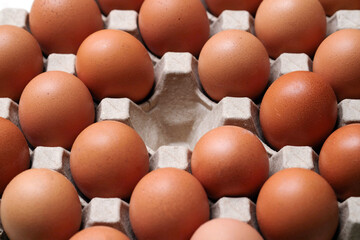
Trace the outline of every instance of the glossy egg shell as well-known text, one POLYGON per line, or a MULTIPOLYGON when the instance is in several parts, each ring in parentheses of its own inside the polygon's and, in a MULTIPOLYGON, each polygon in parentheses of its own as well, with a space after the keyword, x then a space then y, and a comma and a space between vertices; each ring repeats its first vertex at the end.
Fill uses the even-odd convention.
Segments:
POLYGON ((218 16, 225 10, 245 10, 249 12, 251 13, 249 14, 255 15, 256 11, 262 0, 240 0, 242 1, 236 0, 205 0, 206 6, 207 6, 209 11, 216 16, 218 16))
POLYGON ((270 66, 269 57, 265 48, 261 42, 254 36, 247 32, 239 30, 226 30, 214 35, 208 40, 202 49, 199 57, 198 68, 200 81, 205 91, 213 100, 218 101, 227 96, 236 97, 247 97, 254 99, 262 93, 267 85, 270 71, 270 66))
POLYGON ((337 11, 340 10, 360 10, 360 1, 354 0, 340 0, 342 1, 336 0, 319 0, 323 7, 326 13, 326 15, 331 16, 337 11))
POLYGON ((94 122, 95 114, 94 104, 90 92, 86 87, 78 78, 71 74, 59 71, 49 71, 41 74, 31 80, 22 93, 19 104, 19 118, 20 124, 25 136, 32 146, 48 146, 52 147, 59 146, 68 149, 70 149, 75 139, 79 133, 89 125, 94 122))
POLYGON ((116 197, 124 199, 128 199, 137 183, 149 170, 149 159, 146 147, 140 136, 130 127, 122 123, 114 121, 101 121, 93 124, 86 128, 76 139, 73 145, 70 157, 70 169, 75 182, 80 191, 89 198, 100 197, 116 197))
POLYGON ((255 28, 256 36, 262 41, 270 56, 274 59, 283 53, 305 53, 312 57, 316 50, 316 49, 325 37, 326 33, 326 16, 322 6, 318 0, 289 0, 285 1, 281 0, 263 0, 256 13, 255 20, 255 28))
POLYGON ((319 172, 329 183, 334 189, 338 199, 342 201, 352 196, 356 197, 360 197, 360 128, 360 124, 352 124, 345 126, 338 129, 329 136, 323 145, 319 157, 319 172))
POLYGON ((97 0, 97 1, 102 12, 106 15, 107 15, 113 10, 133 10, 138 12, 144 0, 120 0, 122 1, 116 0, 97 0))
POLYGON ((100 11, 95 1, 93 0, 64 0, 60 1, 56 0, 34 0, 29 16, 29 25, 32 33, 39 43, 44 53, 47 55, 51 53, 71 53, 76 54, 78 48, 83 40, 90 34, 103 28, 103 23, 100 11))
POLYGON ((265 138, 270 145, 276 149, 280 149, 286 145, 319 147, 332 131, 335 125, 337 118, 337 104, 336 97, 331 87, 319 74, 303 71, 296 71, 284 75, 279 78, 269 87, 264 96, 260 108, 260 124, 265 138))
POLYGON ((294 239, 292 240, 302 239, 313 240, 318 239, 331 240, 334 235, 337 228, 339 215, 338 210, 338 205, 334 191, 324 178, 311 170, 296 168, 290 168, 281 171, 275 174, 267 180, 260 191, 256 205, 256 215, 260 229, 265 239, 273 240, 294 239))
POLYGON ((87 228, 80 231, 70 238, 70 240, 129 240, 129 239, 126 235, 114 228, 106 226, 94 226, 87 228))
POLYGON ((235 126, 224 126, 213 129, 200 138, 193 151, 191 159, 191 164, 192 174, 199 180, 206 190, 209 197, 217 199, 226 196, 241 196, 252 197, 256 195, 261 187, 268 177, 269 171, 269 163, 266 151, 259 139, 252 133, 245 129, 235 126))
POLYGON ((39 44, 31 34, 25 30, 15 26, 5 25, 1 25, 0 28, 0 97, 8 97, 15 101, 18 101, 23 90, 29 81, 37 75, 41 73, 43 69, 43 56, 39 44))
POLYGON ((81 222, 81 207, 79 198, 74 186, 64 176, 57 172, 46 169, 30 169, 19 174, 9 183, 4 192, 1 202, 1 218, 4 229, 8 237, 13 240, 43 240, 47 239, 60 240, 68 239, 79 230, 81 222))
POLYGON ((205 191, 197 179, 186 171, 173 168, 162 168, 153 171, 146 175, 137 185, 134 190, 130 200, 130 207, 129 212, 131 225, 138 240, 148 239, 169 240, 167 239, 179 240, 184 240, 189 239, 198 227, 209 219, 209 204, 205 191))

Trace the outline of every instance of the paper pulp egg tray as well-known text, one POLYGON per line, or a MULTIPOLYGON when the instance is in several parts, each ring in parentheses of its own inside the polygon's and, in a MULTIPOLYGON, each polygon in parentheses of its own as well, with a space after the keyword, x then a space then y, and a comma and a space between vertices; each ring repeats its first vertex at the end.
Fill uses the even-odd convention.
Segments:
MULTIPOLYGON (((136 130, 145 142, 150 158, 150 171, 158 168, 173 167, 191 172, 190 161, 192 150, 200 137, 210 130, 223 125, 236 125, 247 129, 256 134, 263 143, 268 154, 270 163, 270 176, 284 168, 299 167, 309 169, 318 172, 318 154, 310 147, 286 146, 277 152, 265 144, 259 124, 259 105, 248 98, 227 97, 216 103, 210 100, 204 93, 198 80, 197 67, 197 59, 188 53, 178 53, 168 52, 160 59, 150 54, 153 62, 155 74, 155 85, 152 96, 143 103, 137 104, 126 98, 106 98, 96 105, 96 121, 113 120, 123 122, 136 130)), ((105 225, 114 227, 125 233, 131 239, 135 239, 129 220, 129 204, 118 198, 94 198, 89 201, 79 191, 79 197, 83 208, 82 217, 82 228, 98 225, 105 225)), ((225 217, 238 219, 258 229, 255 213, 255 203, 247 197, 232 198, 224 197, 215 202, 210 202, 211 218, 225 217)), ((38 147, 30 150, 32 163, 31 168, 47 168, 60 172, 73 182, 69 165, 70 152, 60 147, 38 147)), ((360 239, 360 197, 352 197, 339 204, 340 216, 340 224, 335 239, 343 240, 360 239)), ((208 13, 211 35, 227 29, 239 29, 254 33, 254 19, 247 11, 225 11, 217 18, 208 13)), ((276 59, 269 59, 271 66, 269 85, 282 75, 297 70, 312 71, 312 60, 305 54, 293 54, 285 53, 276 59)), ((105 28, 123 30, 141 40, 137 24, 137 12, 113 10, 107 17, 103 17, 105 28)), ((354 10, 349 11, 341 10, 328 19, 327 35, 344 28, 360 28, 360 11, 354 10)), ((338 115, 337 128, 352 123, 360 123, 360 100, 346 99, 338 103, 338 115)), ((51 54, 44 60, 45 66, 44 71, 60 70, 76 75, 75 66, 76 56, 72 54, 51 54)), ((19 8, 3 8, 0 1, 0 25, 6 24, 15 25, 28 30, 28 10, 19 8)), ((18 115, 18 104, 7 98, 0 98, 0 116, 8 119, 19 126, 18 115)), ((5 232, 0 228, 0 239, 7 239, 5 232)))

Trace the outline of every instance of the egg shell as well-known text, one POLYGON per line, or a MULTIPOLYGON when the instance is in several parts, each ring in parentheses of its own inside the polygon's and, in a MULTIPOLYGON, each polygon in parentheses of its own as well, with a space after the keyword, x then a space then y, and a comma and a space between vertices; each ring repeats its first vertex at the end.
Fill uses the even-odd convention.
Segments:
POLYGON ((256 36, 262 41, 270 56, 275 59, 282 53, 305 53, 312 56, 326 35, 326 16, 324 10, 318 0, 289 0, 285 1, 281 0, 264 0, 261 3, 256 13, 255 22, 255 28, 256 36))
POLYGON ((262 0, 244 0, 240 1, 236 0, 205 0, 206 5, 209 11, 216 16, 218 16, 225 10, 245 10, 249 12, 253 15, 255 15, 256 11, 262 0))
POLYGON ((167 52, 189 52, 195 56, 199 55, 201 49, 209 37, 209 21, 205 9, 200 0, 174 0, 170 1, 164 0, 146 0, 143 4, 139 12, 139 16, 138 23, 141 35, 146 45, 150 50, 154 54, 161 57, 167 52))
POLYGON ((18 174, 8 185, 3 194, 1 202, 1 221, 8 237, 13 240, 22 239, 36 240, 47 239, 61 240, 68 239, 79 230, 81 222, 81 207, 77 193, 73 185, 62 175, 56 172, 46 169, 31 169, 18 174))
POLYGON ((204 187, 209 197, 217 199, 224 196, 243 196, 252 197, 256 195, 261 187, 268 177, 269 171, 269 160, 265 149, 258 138, 252 133, 242 128, 234 126, 223 126, 212 130, 205 134, 196 144, 191 159, 191 167, 192 173, 200 182, 204 187))
POLYGON ((189 239, 198 227, 209 219, 209 204, 204 190, 198 180, 189 173, 185 171, 173 168, 162 168, 151 172, 141 179, 134 190, 130 200, 130 207, 129 212, 131 225, 138 240, 147 239, 189 239))
POLYGON ((260 191, 257 201, 257 206, 256 213, 260 229, 265 239, 274 239, 278 240, 287 239, 325 239, 331 240, 334 235, 338 225, 339 212, 335 193, 325 179, 313 171, 299 168, 290 168, 278 172, 267 180, 260 191))
POLYGON ((120 1, 116 0, 97 0, 97 2, 102 12, 106 15, 108 15, 111 11, 115 9, 120 10, 134 10, 138 12, 144 0, 124 0, 120 1))
POLYGON ((216 34, 208 40, 200 52, 198 69, 200 81, 205 91, 213 100, 218 101, 226 96, 239 97, 247 97, 254 99, 260 95, 264 90, 268 82, 270 68, 269 57, 265 48, 261 42, 254 36, 247 32, 239 30, 226 30, 216 34))
POLYGON ((20 124, 25 136, 32 146, 60 146, 64 148, 70 149, 75 139, 80 132, 89 125, 94 122, 95 114, 94 104, 89 91, 83 83, 76 77, 68 73, 57 71, 52 71, 43 73, 34 78, 26 87, 23 92, 19 104, 19 116, 20 124))
POLYGON ((261 104, 259 116, 261 126, 264 136, 268 143, 276 149, 280 149, 286 145, 303 146, 309 146, 316 147, 321 145, 332 131, 335 126, 337 118, 337 104, 335 95, 329 84, 318 74, 305 71, 296 71, 284 75, 279 78, 269 87, 264 96, 261 104))
POLYGON ((75 182, 80 191, 89 198, 98 197, 116 197, 124 199, 128 199, 137 183, 149 170, 149 159, 146 147, 140 136, 131 128, 125 124, 113 121, 102 121, 91 125, 81 132, 74 142, 71 152, 70 159, 70 169, 75 182))
POLYGON ((107 29, 95 33, 86 38, 80 47, 77 54, 76 65, 77 76, 81 79, 90 90, 93 96, 98 100, 108 97, 126 97, 136 102, 143 100, 148 95, 154 84, 154 72, 152 63, 148 53, 139 40, 127 33, 119 30, 113 30, 107 29))
POLYGON ((0 194, 2 194, 5 188, 10 181, 17 175, 30 167, 30 156, 29 151, 26 140, 24 136, 18 127, 8 120, 0 117, 0 181, 0 194))
POLYGON ((60 1, 56 0, 34 0, 29 16, 29 25, 32 33, 39 43, 44 53, 47 55, 51 53, 76 53, 78 48, 83 40, 92 33, 103 28, 103 24, 100 11, 95 1, 93 0, 64 0, 60 1))
POLYGON ((14 101, 18 101, 23 90, 29 81, 37 75, 41 73, 43 69, 43 62, 41 50, 39 45, 33 36, 25 30, 15 26, 7 25, 1 25, 0 30, 0 97, 7 97, 13 99, 14 101))
POLYGON ((105 226, 96 226, 88 228, 87 228, 77 233, 69 239, 72 240, 111 240, 109 239, 118 240, 129 240, 129 238, 121 232, 111 227, 105 226))
POLYGON ((329 183, 334 189, 338 199, 342 201, 352 196, 360 197, 360 130, 360 124, 351 124, 338 129, 329 136, 322 147, 319 157, 319 169, 320 173, 329 183))
POLYGON ((224 218, 220 218, 212 220, 205 223, 199 227, 191 238, 191 240, 215 240, 219 239, 226 240, 231 240, 235 239, 242 240, 263 240, 260 234, 254 229, 247 224, 237 220, 224 218))
POLYGON ((339 102, 344 99, 360 99, 360 70, 357 63, 360 61, 360 30, 356 29, 345 29, 334 33, 329 36, 321 43, 314 56, 313 71, 322 75, 327 82, 332 86, 339 102))
POLYGON ((319 0, 319 1, 322 5, 325 11, 327 16, 332 16, 336 11, 341 10, 356 10, 356 9, 360 10, 360 1, 354 0, 340 0, 342 1, 334 0, 319 0))

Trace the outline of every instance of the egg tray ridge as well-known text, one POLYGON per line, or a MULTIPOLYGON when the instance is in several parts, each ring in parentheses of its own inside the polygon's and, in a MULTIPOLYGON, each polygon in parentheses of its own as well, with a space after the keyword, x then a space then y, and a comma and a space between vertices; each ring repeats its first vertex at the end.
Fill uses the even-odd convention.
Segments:
MULTIPOLYGON (((125 98, 107 98, 102 100, 96 108, 96 121, 109 120, 114 120, 122 122, 134 128, 144 140, 147 146, 150 158, 150 170, 165 167, 174 167, 191 172, 190 165, 191 151, 199 138, 208 131, 221 125, 234 125, 243 127, 251 131, 263 140, 258 117, 259 106, 247 98, 225 98, 218 103, 214 103, 206 97, 201 88, 197 73, 197 61, 190 53, 167 53, 160 59, 150 54, 155 70, 155 86, 152 96, 145 102, 141 104, 136 104, 125 98)), ((128 235, 131 239, 135 239, 128 217, 128 203, 118 198, 95 198, 88 202, 80 192, 79 196, 83 209, 82 227, 88 227, 96 225, 106 225, 114 227, 128 235)), ((270 176, 284 168, 295 167, 300 167, 318 171, 318 155, 309 147, 301 147, 287 146, 276 152, 263 143, 270 158, 270 176)), ((258 228, 255 213, 255 204, 249 198, 230 198, 224 197, 214 203, 210 202, 211 218, 226 217, 238 219, 258 228)), ((31 154, 32 168, 47 168, 60 172, 73 182, 70 171, 69 162, 70 152, 60 147, 37 147, 31 154)), ((340 225, 336 239, 360 239, 360 198, 352 197, 339 204, 340 214, 340 225)), ((211 35, 227 29, 239 29, 254 33, 254 19, 247 11, 225 11, 217 18, 208 13, 211 35)), ((271 65, 271 71, 269 79, 269 85, 283 74, 298 70, 312 71, 312 60, 305 54, 291 54, 285 53, 275 60, 270 59, 271 65)), ((137 13, 133 11, 125 11, 113 10, 104 20, 105 28, 116 29, 128 32, 140 40, 140 34, 137 25, 137 13)), ((360 28, 360 11, 348 10, 343 10, 335 13, 332 17, 328 18, 328 35, 335 31, 346 28, 360 28)), ((360 100, 346 99, 338 104, 338 127, 353 123, 360 122, 360 100)), ((51 54, 44 61, 46 71, 59 70, 71 73, 76 75, 75 66, 76 56, 71 54, 51 54)), ((28 14, 26 10, 18 9, 2 9, 0 13, 0 25, 5 24, 15 25, 28 30, 27 18, 28 14)), ((10 120, 19 126, 17 110, 18 104, 7 98, 0 98, 0 116, 10 120)), ((0 233, 1 239, 7 239, 5 234, 0 233)))

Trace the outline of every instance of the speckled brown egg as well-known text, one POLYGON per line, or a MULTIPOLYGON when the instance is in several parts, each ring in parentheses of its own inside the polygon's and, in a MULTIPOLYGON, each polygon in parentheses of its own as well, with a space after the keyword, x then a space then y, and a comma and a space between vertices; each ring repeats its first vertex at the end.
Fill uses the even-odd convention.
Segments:
POLYGON ((209 21, 205 9, 200 0, 174 0, 170 1, 166 0, 146 0, 141 7, 138 20, 140 33, 147 47, 156 55, 160 57, 167 52, 189 52, 195 56, 199 55, 201 49, 209 37, 209 21))
POLYGON ((326 33, 326 16, 323 8, 318 0, 263 0, 256 13, 255 22, 255 29, 256 35, 264 44, 270 56, 275 59, 282 53, 305 53, 312 57, 316 50, 316 49, 325 37, 326 33))
POLYGON ((69 149, 73 143, 78 134, 89 125, 94 122, 95 111, 94 106, 90 92, 82 82, 76 77, 68 73, 57 71, 49 71, 41 74, 34 78, 25 88, 21 96, 19 104, 19 118, 20 124, 25 136, 32 146, 58 146, 69 149))
POLYGON ((102 12, 106 15, 107 15, 113 10, 133 10, 138 12, 144 0, 120 0, 122 1, 116 0, 97 0, 97 1, 102 12))
POLYGON ((147 149, 140 136, 130 127, 122 123, 114 121, 101 121, 93 124, 86 128, 76 139, 71 150, 70 161, 70 169, 75 182, 80 191, 89 198, 100 197, 116 197, 124 199, 128 199, 139 180, 149 171, 149 159, 147 149))
POLYGON ((319 172, 329 183, 335 191, 338 199, 342 201, 352 196, 356 197, 360 197, 360 128, 360 124, 350 124, 339 129, 332 133, 327 139, 323 145, 319 157, 319 172))
POLYGON ((337 228, 339 215, 338 206, 335 194, 333 190, 326 180, 316 173, 310 170, 297 168, 291 168, 280 171, 266 181, 259 194, 256 205, 256 215, 260 229, 265 239, 272 240, 286 240, 290 239, 295 240, 316 240, 320 239, 325 240, 331 240, 335 233, 337 228))
POLYGON ((8 97, 15 101, 18 101, 23 90, 28 82, 37 75, 41 73, 43 69, 43 59, 41 50, 39 45, 33 36, 25 30, 15 26, 3 25, 0 28, 0 97, 8 97))
POLYGON ((318 74, 305 71, 296 71, 284 75, 277 79, 269 88, 265 94, 260 107, 260 124, 265 138, 270 145, 276 149, 280 149, 286 145, 305 146, 309 146, 318 147, 330 135, 335 125, 337 117, 337 103, 335 94, 330 85, 318 74))
POLYGON ((173 168, 161 168, 153 171, 146 175, 136 186, 130 200, 130 207, 129 212, 131 225, 138 240, 149 239, 166 240, 170 239, 175 240, 188 240, 199 226, 206 222, 209 218, 209 203, 205 192, 198 180, 186 171, 173 168))
POLYGON ((254 99, 260 95, 264 90, 268 82, 270 67, 269 57, 264 46, 256 37, 249 33, 241 30, 225 30, 215 35, 208 40, 202 49, 199 58, 198 71, 201 84, 207 94, 216 101, 219 101, 226 96, 237 97, 247 97, 254 99))
POLYGON ((87 228, 77 233, 69 239, 72 240, 129 240, 129 239, 126 235, 114 228, 106 226, 94 226, 87 228))
POLYGON ((93 0, 61 0, 34 0, 29 16, 29 25, 32 33, 39 43, 44 53, 47 55, 51 53, 71 53, 75 54, 82 41, 90 34, 103 28, 103 24, 100 11, 95 1, 93 0))
POLYGON ((360 1, 356 0, 319 0, 323 7, 326 13, 326 15, 331 16, 337 11, 340 10, 360 10, 360 1))
POLYGON ((17 126, 8 120, 0 117, 0 195, 2 194, 5 188, 10 181, 17 175, 30 167, 30 158, 29 149, 25 137, 17 126))
POLYGON ((338 101, 348 98, 359 99, 360 97, 360 69, 358 65, 360 61, 360 30, 354 29, 343 29, 332 34, 323 41, 315 53, 313 64, 313 71, 322 75, 327 82, 331 85, 337 96, 338 101))
POLYGON ((202 136, 195 146, 191 159, 191 164, 192 174, 198 179, 205 189, 209 197, 217 199, 226 196, 241 196, 252 197, 256 195, 268 177, 269 171, 269 163, 266 151, 259 139, 254 134, 247 130, 236 126, 223 126, 214 129, 202 136))
POLYGON ((1 218, 4 229, 8 237, 13 240, 43 240, 47 239, 58 240, 64 240, 68 239, 79 230, 81 222, 81 207, 78 195, 74 187, 69 180, 59 173, 46 169, 30 169, 19 174, 9 183, 4 192, 1 202, 1 218))
POLYGON ((98 100, 108 97, 126 97, 136 102, 143 100, 150 92, 154 83, 154 72, 152 63, 149 54, 139 40, 127 33, 119 30, 111 30, 107 29, 95 33, 89 36, 81 45, 77 54, 76 67, 77 75, 85 84, 90 90, 93 96, 98 100))
POLYGON ((218 16, 225 10, 245 10, 249 12, 251 13, 249 14, 255 15, 255 13, 262 0, 240 0, 242 1, 236 0, 205 0, 206 6, 207 6, 209 11, 216 16, 218 16))
POLYGON ((247 224, 238 220, 227 218, 216 218, 205 223, 199 227, 191 238, 191 240, 235 240, 233 239, 240 240, 263 240, 260 234, 253 228, 247 224))

